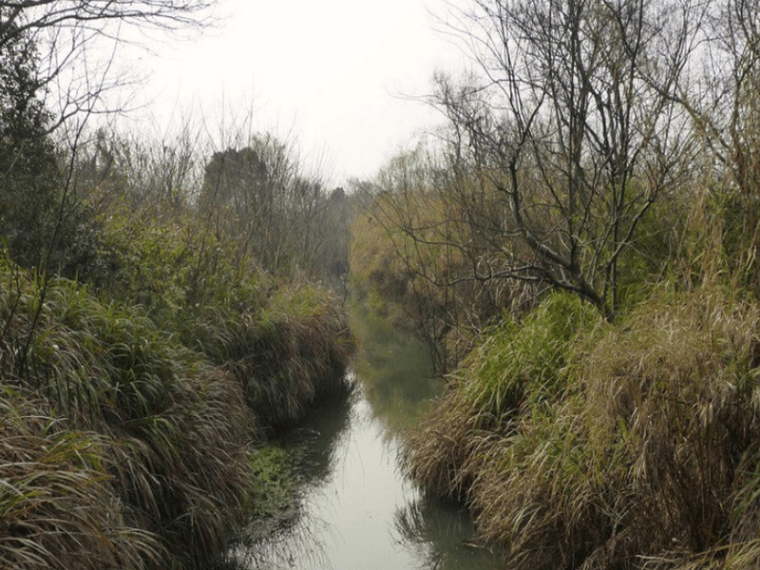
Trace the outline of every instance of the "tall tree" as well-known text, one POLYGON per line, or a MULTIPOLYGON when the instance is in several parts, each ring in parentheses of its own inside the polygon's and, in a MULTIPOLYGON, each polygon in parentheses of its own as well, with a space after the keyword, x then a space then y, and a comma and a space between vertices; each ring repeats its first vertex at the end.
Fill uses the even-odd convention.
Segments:
POLYGON ((203 185, 198 202, 201 215, 205 216, 217 231, 232 233, 239 241, 241 258, 251 254, 262 267, 269 270, 309 269, 318 244, 312 231, 321 210, 323 191, 319 181, 305 175, 289 147, 271 135, 259 135, 253 137, 247 146, 239 150, 232 148, 214 154, 206 165, 203 185))
POLYGON ((26 265, 35 265, 39 263, 54 217, 59 180, 56 153, 47 131, 52 118, 37 95, 41 87, 37 75, 39 57, 36 44, 27 35, 19 33, 13 23, 0 27, 0 232, 7 238, 13 258, 26 265))
MULTIPOLYGON (((517 279, 573 291, 611 317, 619 305, 620 264, 636 238, 641 223, 656 200, 673 185, 692 139, 673 97, 690 53, 695 8, 688 2, 654 2, 650 0, 475 0, 472 12, 465 14, 460 28, 479 63, 481 74, 460 84, 439 76, 434 102, 449 118, 448 151, 452 172, 470 173, 452 181, 451 200, 457 200, 457 223, 477 226, 479 234, 498 247, 477 247, 477 242, 451 243, 443 236, 440 241, 470 257, 471 280, 517 279), (476 210, 476 204, 491 204, 484 210, 476 210)), ((412 237, 421 232, 411 223, 404 229, 412 237)))

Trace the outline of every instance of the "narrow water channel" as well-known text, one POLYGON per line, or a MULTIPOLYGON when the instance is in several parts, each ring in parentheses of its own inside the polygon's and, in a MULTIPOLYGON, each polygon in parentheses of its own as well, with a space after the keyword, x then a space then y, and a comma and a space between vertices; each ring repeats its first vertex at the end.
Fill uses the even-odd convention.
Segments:
POLYGON ((441 388, 440 381, 432 380, 427 351, 422 344, 373 317, 360 307, 355 307, 352 313, 352 325, 362 344, 361 354, 350 373, 354 388, 349 396, 320 403, 305 421, 286 437, 304 451, 301 463, 302 491, 299 507, 288 524, 264 540, 255 541, 238 550, 237 557, 248 568, 266 570, 294 569, 299 570, 389 570, 402 569, 441 570, 485 570, 499 567, 499 561, 485 549, 475 546, 470 518, 458 505, 445 503, 421 493, 398 470, 397 461, 400 433, 414 423, 421 410, 441 388))

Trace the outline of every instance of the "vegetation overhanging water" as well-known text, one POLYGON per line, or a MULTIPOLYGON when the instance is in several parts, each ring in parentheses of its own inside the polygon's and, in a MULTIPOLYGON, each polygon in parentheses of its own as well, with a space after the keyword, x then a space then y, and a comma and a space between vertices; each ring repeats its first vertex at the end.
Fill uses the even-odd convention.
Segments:
POLYGON ((350 324, 359 337, 362 348, 350 374, 353 388, 349 393, 320 401, 299 425, 282 436, 280 443, 297 458, 296 470, 299 481, 295 508, 286 509, 275 528, 261 538, 261 524, 251 526, 252 536, 234 548, 234 558, 246 568, 269 569, 290 568, 301 570, 319 569, 350 570, 357 568, 395 569, 400 568, 482 570, 500 567, 497 558, 476 544, 468 513, 462 505, 437 499, 420 491, 399 472, 397 458, 399 439, 407 428, 414 424, 420 412, 442 388, 441 381, 433 378, 429 352, 422 343, 395 329, 360 306, 354 306, 350 324))

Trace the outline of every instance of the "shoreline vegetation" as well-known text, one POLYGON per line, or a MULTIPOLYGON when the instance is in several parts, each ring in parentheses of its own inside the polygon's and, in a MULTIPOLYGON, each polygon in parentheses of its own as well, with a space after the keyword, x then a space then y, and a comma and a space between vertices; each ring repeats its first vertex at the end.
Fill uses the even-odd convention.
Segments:
POLYGON ((434 134, 389 160, 374 178, 354 185, 364 207, 352 224, 351 276, 368 302, 427 341, 437 370, 449 380, 447 391, 406 438, 402 455, 403 471, 433 494, 465 501, 484 545, 501 554, 509 570, 751 570, 760 567, 760 94, 760 3, 729 0, 712 2, 598 2, 473 0, 452 18, 451 32, 472 54, 475 71, 457 76, 437 74, 429 100, 445 118, 434 134))
MULTIPOLYGON (((270 452, 266 442, 282 428, 300 419, 316 399, 346 387, 345 371, 356 348, 339 291, 347 268, 346 197, 341 189, 326 191, 321 180, 302 171, 293 148, 269 134, 229 133, 229 146, 220 151, 199 134, 168 143, 150 143, 107 130, 48 133, 37 114, 13 119, 30 122, 0 136, 0 284, 0 568, 32 570, 52 568, 142 570, 197 570, 229 566, 224 552, 249 517, 260 516, 268 498, 258 493, 270 452), (66 135, 75 135, 76 147, 66 146, 66 135)), ((273 470, 286 477, 288 465, 275 462, 273 470)), ((9 120, 0 105, 0 128, 9 120)))
POLYGON ((758 405, 759 306, 755 303, 733 299, 718 289, 679 293, 666 286, 616 324, 607 323, 590 307, 564 293, 550 296, 518 326, 508 320, 493 329, 452 378, 447 393, 405 441, 403 468, 417 482, 437 495, 463 500, 471 510, 482 541, 504 555, 507 568, 755 568, 760 560, 759 526, 760 467, 758 405))
MULTIPOLYGON (((353 280, 366 301, 429 341, 432 320, 449 318, 448 332, 436 336, 440 344, 467 338, 470 347, 446 375, 447 387, 418 424, 407 432, 402 446, 401 471, 434 496, 461 502, 470 510, 482 545, 503 556, 504 568, 681 570, 714 569, 751 570, 760 564, 760 365, 760 312, 752 272, 742 269, 735 246, 737 219, 719 203, 697 202, 681 229, 680 256, 663 255, 663 269, 641 280, 641 288, 628 292, 625 306, 611 321, 590 303, 569 292, 545 290, 533 303, 516 311, 509 299, 487 319, 470 318, 471 327, 455 318, 478 300, 460 287, 457 295, 446 296, 445 286, 425 278, 424 271, 452 271, 440 249, 427 243, 408 245, 407 236, 388 220, 380 224, 386 194, 367 202, 366 214, 355 219, 353 231, 372 243, 372 249, 352 253, 353 280), (415 246, 415 257, 399 255, 415 246), (702 225, 707 220, 716 225, 708 232, 702 225)), ((635 274, 648 266, 634 257, 630 262, 635 274)), ((425 194, 420 190, 415 208, 424 209, 425 194)), ((438 347, 438 354, 453 353, 453 347, 438 347)), ((652 247, 650 256, 664 253, 652 247)))
POLYGON ((139 307, 100 302, 86 287, 64 279, 49 283, 28 349, 26 345, 40 298, 32 274, 5 264, 0 271, 7 288, 0 307, 5 324, 2 347, 3 381, 0 396, 2 440, 0 523, 4 529, 0 543, 0 568, 131 568, 204 567, 210 556, 217 554, 254 506, 246 503, 254 485, 257 442, 266 442, 266 432, 299 418, 316 397, 339 388, 354 347, 342 309, 329 292, 307 285, 293 286, 259 276, 257 300, 238 298, 247 307, 224 315, 221 308, 178 312, 185 331, 160 326, 139 307), (20 353, 26 349, 23 378, 19 375, 20 353))
MULTIPOLYGON (((620 307, 612 319, 579 295, 554 288, 535 289, 529 282, 461 279, 462 257, 445 251, 454 238, 443 243, 410 234, 408 220, 425 213, 419 224, 428 231, 453 221, 440 217, 458 206, 453 201, 447 210, 425 206, 428 200, 438 203, 442 190, 428 180, 402 190, 377 186, 365 195, 363 215, 356 216, 352 230, 368 247, 352 250, 351 266, 355 289, 371 304, 433 345, 433 362, 442 363, 441 355, 457 355, 448 365, 446 391, 404 438, 401 457, 401 471, 434 496, 460 501, 470 510, 482 546, 502 556, 505 569, 660 570, 750 570, 760 566, 760 320, 754 243, 757 225, 754 202, 742 211, 743 198, 730 186, 707 191, 695 180, 693 202, 672 201, 661 209, 655 207, 640 245, 620 261, 620 307)), ((398 158, 419 165, 417 155, 398 158)))
MULTIPOLYGON (((250 114, 233 120, 236 131, 188 118, 174 134, 155 141, 146 133, 121 132, 94 117, 109 114, 103 96, 124 78, 110 75, 119 45, 145 26, 164 33, 207 26, 214 1, 143 0, 126 3, 62 3, 49 1, 0 10, 0 381, 0 569, 198 570, 227 565, 224 551, 249 517, 259 515, 267 502, 258 492, 270 453, 265 442, 281 428, 298 420, 318 397, 344 388, 345 372, 356 346, 338 290, 345 284, 348 246, 345 191, 327 188, 321 174, 305 170, 293 143, 254 128, 250 114), (97 64, 88 57, 96 52, 111 56, 97 64), (64 89, 61 108, 54 106, 58 86, 64 89), (74 70, 69 87, 58 84, 74 70)), ((274 463, 273 470, 287 473, 285 463, 274 463)))
MULTIPOLYGON (((694 180, 695 200, 654 208, 641 244, 620 260, 620 306, 613 319, 576 293, 555 288, 537 289, 528 282, 462 279, 462 255, 446 251, 453 242, 410 234, 408 220, 420 216, 419 225, 428 232, 454 221, 443 218, 460 205, 434 208, 443 191, 424 177, 418 186, 385 189, 379 184, 365 194, 363 215, 356 216, 352 230, 368 247, 352 250, 351 267, 355 287, 368 303, 433 345, 433 362, 442 363, 441 355, 458 355, 448 366, 446 391, 406 434, 401 455, 401 470, 432 495, 462 502, 471 512, 481 545, 502 556, 506 569, 749 570, 760 566, 760 303, 757 296, 756 251, 748 246, 757 238, 755 202, 740 210, 743 199, 731 186, 706 191, 694 180)), ((397 159, 420 165, 416 154, 397 159)))
POLYGON ((299 418, 315 398, 340 387, 354 344, 342 309, 330 292, 310 285, 287 284, 261 274, 243 290, 226 292, 238 307, 205 305, 193 311, 185 306, 157 321, 145 307, 100 301, 87 287, 61 278, 46 283, 45 301, 40 304, 40 288, 33 274, 5 262, 0 271, 5 287, 0 309, 5 324, 0 351, 3 379, 0 395, 2 442, 0 521, 0 568, 206 568, 256 506, 250 504, 256 480, 256 447, 267 440, 267 432, 299 418))

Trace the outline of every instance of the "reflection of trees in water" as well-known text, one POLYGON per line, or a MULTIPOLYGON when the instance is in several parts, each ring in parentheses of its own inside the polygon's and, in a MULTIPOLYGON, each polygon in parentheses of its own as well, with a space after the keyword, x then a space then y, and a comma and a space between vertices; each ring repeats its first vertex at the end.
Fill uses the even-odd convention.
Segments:
POLYGON ((317 487, 329 480, 333 473, 336 463, 336 454, 345 438, 349 436, 353 406, 358 396, 354 378, 350 378, 345 390, 327 395, 317 402, 302 423, 283 437, 288 446, 295 446, 301 450, 298 474, 305 487, 317 487))
POLYGON ((429 494, 422 494, 401 508, 397 509, 394 516, 394 526, 400 538, 399 542, 405 548, 415 550, 420 558, 426 561, 423 567, 438 570, 484 570, 504 567, 504 563, 487 549, 478 545, 467 537, 474 537, 474 530, 466 509, 458 503, 442 500, 429 494))
POLYGON ((337 461, 336 454, 344 438, 348 437, 352 410, 357 394, 352 380, 345 389, 325 396, 315 403, 307 416, 301 423, 282 434, 279 439, 280 443, 296 457, 298 484, 299 490, 291 508, 276 518, 251 521, 242 537, 227 554, 229 570, 259 569, 264 570, 277 570, 293 568, 294 561, 309 561, 311 566, 322 567, 327 559, 322 541, 330 531, 326 522, 318 519, 304 507, 309 496, 319 492, 320 487, 331 478, 337 461))
POLYGON ((378 418, 388 430, 390 436, 409 427, 418 415, 421 403, 435 396, 439 392, 440 385, 431 379, 433 372, 432 363, 427 347, 411 335, 394 329, 389 323, 373 315, 362 305, 357 303, 351 307, 351 327, 361 340, 360 351, 355 367, 366 397, 371 404, 373 416, 378 418))

